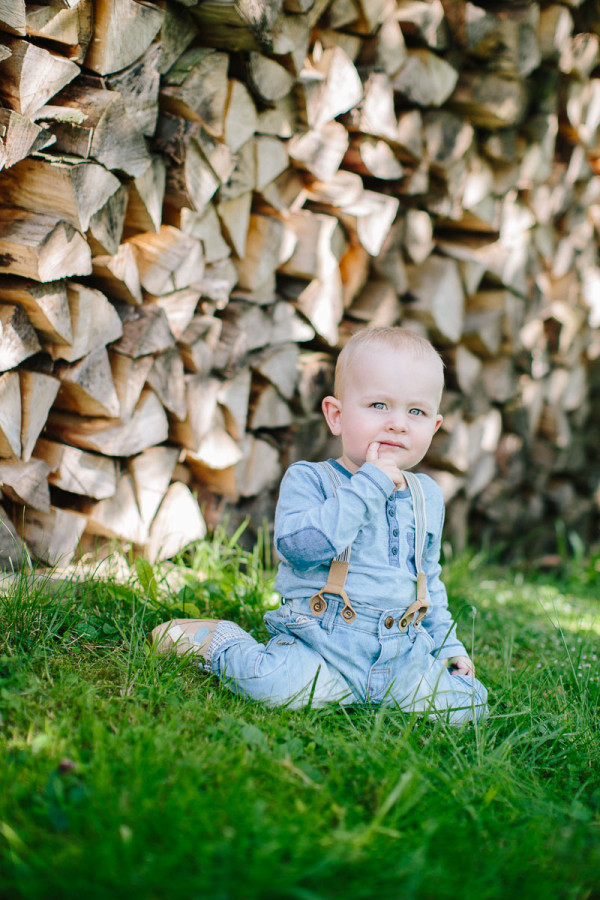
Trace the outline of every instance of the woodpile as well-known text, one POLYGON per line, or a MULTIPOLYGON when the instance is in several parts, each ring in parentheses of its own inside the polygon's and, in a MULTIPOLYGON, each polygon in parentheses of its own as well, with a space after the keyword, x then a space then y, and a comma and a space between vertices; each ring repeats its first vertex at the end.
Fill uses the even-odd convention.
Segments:
POLYGON ((449 0, 0 0, 0 409, 1 561, 15 566, 27 553, 51 564, 67 561, 100 538, 130 543, 151 560, 172 555, 222 516, 250 516, 257 527, 271 514, 282 468, 298 458, 320 458, 334 449, 319 411, 321 397, 331 390, 334 357, 349 336, 366 325, 401 323, 434 339, 447 364, 445 419, 427 462, 448 498, 448 536, 459 547, 470 537, 509 541, 538 529, 541 548, 558 518, 584 538, 596 538, 599 508, 600 318, 600 5, 592 0, 475 2, 449 0))

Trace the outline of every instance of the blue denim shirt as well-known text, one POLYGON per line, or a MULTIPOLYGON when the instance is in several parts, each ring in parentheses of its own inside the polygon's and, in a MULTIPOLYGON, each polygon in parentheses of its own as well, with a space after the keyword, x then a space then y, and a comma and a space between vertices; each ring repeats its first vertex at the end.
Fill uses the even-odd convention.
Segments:
MULTIPOLYGON (((333 459, 328 461, 340 472, 342 483, 335 496, 328 474, 315 463, 299 462, 292 465, 283 476, 275 518, 275 546, 281 560, 274 588, 286 599, 309 598, 326 584, 330 562, 350 544, 352 548, 346 591, 356 609, 362 604, 383 609, 410 605, 416 599, 415 526, 410 490, 395 490, 394 482, 372 463, 366 463, 353 475, 333 459)), ((447 593, 441 578, 440 554, 444 507, 442 492, 437 484, 426 475, 418 474, 426 498, 427 530, 423 567, 427 575, 427 597, 431 606, 422 625, 432 637, 441 658, 469 654, 457 637, 455 625, 448 609, 447 593)))

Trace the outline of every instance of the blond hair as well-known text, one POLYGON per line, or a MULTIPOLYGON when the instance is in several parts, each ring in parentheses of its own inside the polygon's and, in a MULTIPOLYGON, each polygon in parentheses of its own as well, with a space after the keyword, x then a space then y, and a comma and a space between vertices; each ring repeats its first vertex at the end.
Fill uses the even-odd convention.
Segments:
POLYGON ((439 354, 428 339, 418 334, 400 326, 376 326, 363 329, 353 335, 343 348, 338 357, 335 372, 334 394, 339 399, 342 386, 352 365, 361 350, 378 345, 387 347, 399 352, 407 352, 418 358, 430 358, 434 364, 439 365, 442 387, 444 379, 443 372, 444 364, 439 354))

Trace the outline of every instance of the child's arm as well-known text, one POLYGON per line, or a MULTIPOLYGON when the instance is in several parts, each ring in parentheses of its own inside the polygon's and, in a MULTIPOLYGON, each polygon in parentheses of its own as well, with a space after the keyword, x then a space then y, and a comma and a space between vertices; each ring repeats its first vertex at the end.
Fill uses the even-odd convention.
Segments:
POLYGON ((280 557, 296 569, 303 570, 329 562, 354 541, 360 529, 373 517, 382 513, 388 498, 395 489, 394 483, 383 471, 367 462, 354 475, 338 488, 336 496, 332 496, 328 476, 314 465, 301 462, 290 466, 282 480, 275 518, 275 547, 280 557))
POLYGON ((424 569, 427 575, 427 588, 430 608, 422 624, 435 641, 435 652, 440 660, 447 660, 449 665, 453 667, 455 674, 473 674, 473 665, 464 646, 457 636, 456 625, 448 607, 448 599, 446 589, 441 577, 442 570, 440 561, 442 532, 444 517, 444 504, 440 487, 431 479, 426 479, 422 483, 426 491, 428 525, 433 534, 433 539, 426 547, 423 562, 424 569))

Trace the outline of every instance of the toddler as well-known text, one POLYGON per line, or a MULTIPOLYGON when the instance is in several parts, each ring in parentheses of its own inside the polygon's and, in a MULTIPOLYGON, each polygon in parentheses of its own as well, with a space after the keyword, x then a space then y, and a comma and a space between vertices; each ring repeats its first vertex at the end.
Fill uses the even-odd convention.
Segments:
POLYGON ((336 368, 334 395, 323 399, 322 410, 331 432, 341 438, 341 457, 321 463, 297 462, 283 476, 275 518, 275 545, 280 561, 275 587, 281 596, 280 606, 264 616, 272 639, 264 646, 233 622, 214 620, 172 620, 154 628, 151 637, 160 652, 186 653, 223 680, 233 692, 274 705, 385 704, 435 717, 442 715, 456 724, 486 715, 487 691, 475 677, 473 662, 458 637, 449 611, 439 560, 444 509, 441 491, 432 478, 410 472, 423 459, 442 420, 439 409, 443 386, 443 362, 429 341, 401 327, 364 329, 355 335, 341 351, 336 368))

